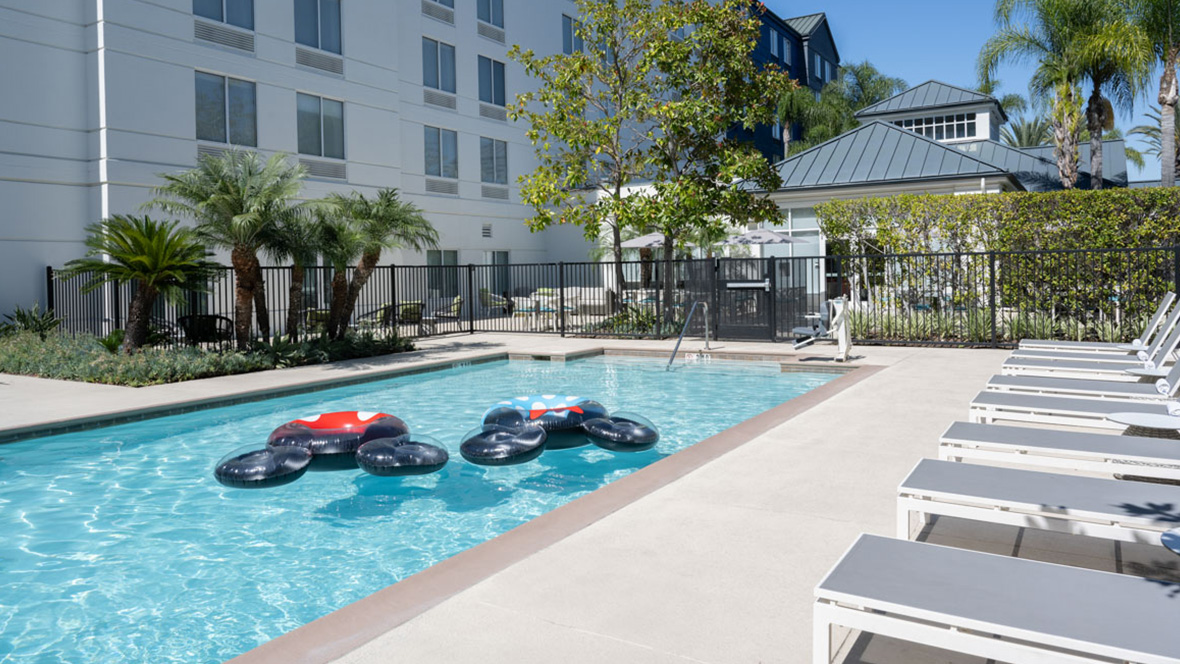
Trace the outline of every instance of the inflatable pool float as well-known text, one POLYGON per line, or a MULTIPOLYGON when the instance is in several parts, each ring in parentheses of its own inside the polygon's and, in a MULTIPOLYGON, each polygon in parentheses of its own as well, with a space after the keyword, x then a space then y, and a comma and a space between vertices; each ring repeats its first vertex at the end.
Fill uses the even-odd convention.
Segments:
POLYGON ((406 434, 396 437, 386 437, 369 440, 360 446, 356 453, 357 463, 361 469, 370 474, 381 476, 404 476, 428 474, 442 469, 449 461, 449 454, 433 437, 415 434, 406 434))
POLYGON ((358 411, 344 411, 317 415, 288 422, 275 429, 268 438, 268 446, 276 448, 292 446, 305 448, 313 454, 309 470, 316 471, 354 469, 358 467, 356 453, 363 443, 380 438, 396 438, 409 433, 409 428, 401 419, 385 413, 358 411))
POLYGON ((510 426, 516 416, 523 418, 524 423, 540 427, 548 433, 546 449, 557 450, 583 446, 590 442, 581 428, 583 421, 607 416, 607 410, 599 403, 582 397, 550 394, 546 395, 527 395, 496 403, 484 413, 483 424, 504 424, 510 426))
POLYGON ((312 453, 306 448, 293 446, 281 447, 268 447, 260 448, 252 447, 236 450, 220 460, 215 469, 214 476, 221 484, 236 488, 264 488, 280 486, 293 482, 301 477, 307 471, 312 459, 312 453))
POLYGON ((616 452, 638 452, 648 450, 655 446, 659 439, 659 434, 654 425, 648 419, 636 414, 620 412, 607 417, 588 420, 584 422, 582 426, 591 442, 601 448, 616 452))
POLYGON ((511 417, 501 417, 499 423, 485 424, 468 433, 461 442, 460 452, 464 459, 477 465, 496 466, 513 465, 528 462, 538 457, 546 448, 548 434, 543 428, 528 424, 517 414, 514 421, 511 417))

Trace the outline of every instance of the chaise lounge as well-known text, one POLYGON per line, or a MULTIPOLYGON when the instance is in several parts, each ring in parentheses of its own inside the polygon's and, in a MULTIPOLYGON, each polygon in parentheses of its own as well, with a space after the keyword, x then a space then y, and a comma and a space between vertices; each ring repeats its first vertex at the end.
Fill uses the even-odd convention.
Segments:
MULTIPOLYGON (((1018 350, 1045 350, 1075 352, 1120 352, 1128 345, 1115 342, 1099 342, 1052 340, 1040 340, 1024 339, 1019 342, 1018 350)), ((1163 297, 1159 305, 1138 338, 1134 339, 1129 345, 1138 348, 1146 348, 1153 337, 1166 335, 1168 331, 1158 331, 1159 325, 1176 298, 1176 294, 1169 291, 1163 297)))

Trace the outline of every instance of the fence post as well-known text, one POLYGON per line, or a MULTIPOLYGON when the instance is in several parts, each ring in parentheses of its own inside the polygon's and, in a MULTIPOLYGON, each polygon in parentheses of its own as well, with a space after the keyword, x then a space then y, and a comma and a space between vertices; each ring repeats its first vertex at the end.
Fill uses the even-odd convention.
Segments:
POLYGON ((766 282, 768 286, 766 291, 768 300, 768 315, 769 319, 768 323, 770 342, 777 342, 778 336, 777 295, 777 270, 776 257, 771 256, 766 259, 766 282))
POLYGON ((474 314, 476 305, 478 301, 474 288, 474 278, 475 266, 469 263, 467 267, 468 277, 468 316, 469 334, 475 334, 475 323, 474 314))
POLYGON ((720 328, 719 293, 719 282, 720 258, 715 256, 712 260, 711 284, 710 293, 710 305, 708 315, 713 318, 713 331, 714 339, 716 340, 720 328))
POLYGON ((118 329, 122 327, 121 322, 121 284, 115 283, 113 286, 113 297, 114 311, 113 313, 114 329, 118 329))
POLYGON ((1173 291, 1180 294, 1180 245, 1178 245, 1173 247, 1173 273, 1175 285, 1175 290, 1173 291))
POLYGON ((989 308, 991 319, 991 343, 992 347, 998 347, 997 332, 996 288, 996 257, 994 251, 988 251, 989 267, 989 308))
POLYGON ((47 295, 46 299, 47 307, 47 312, 54 315, 55 309, 54 278, 54 271, 52 266, 46 266, 46 277, 47 295))
POLYGON ((560 262, 556 264, 558 271, 559 301, 559 327, 560 335, 564 338, 566 331, 565 289, 565 262, 560 262))

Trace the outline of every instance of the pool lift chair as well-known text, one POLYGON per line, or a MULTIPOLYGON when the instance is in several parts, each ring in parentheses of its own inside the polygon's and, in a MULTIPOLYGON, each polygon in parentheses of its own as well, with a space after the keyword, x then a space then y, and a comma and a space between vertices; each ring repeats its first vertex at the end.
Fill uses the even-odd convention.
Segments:
POLYGON ((826 301, 822 312, 804 315, 811 325, 792 328, 792 333, 801 338, 792 347, 798 351, 818 341, 834 341, 837 345, 837 361, 847 361, 852 347, 850 326, 848 320, 848 302, 842 297, 826 301))

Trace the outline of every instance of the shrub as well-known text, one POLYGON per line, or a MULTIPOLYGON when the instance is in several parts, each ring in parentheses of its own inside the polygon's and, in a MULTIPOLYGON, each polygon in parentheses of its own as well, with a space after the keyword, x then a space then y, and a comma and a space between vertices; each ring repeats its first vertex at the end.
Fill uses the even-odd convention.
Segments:
POLYGON ((41 312, 39 304, 35 303, 31 308, 27 309, 17 306, 12 314, 4 315, 8 322, 0 325, 0 336, 13 333, 30 332, 35 333, 40 339, 44 340, 48 334, 57 329, 62 321, 49 311, 41 312))

